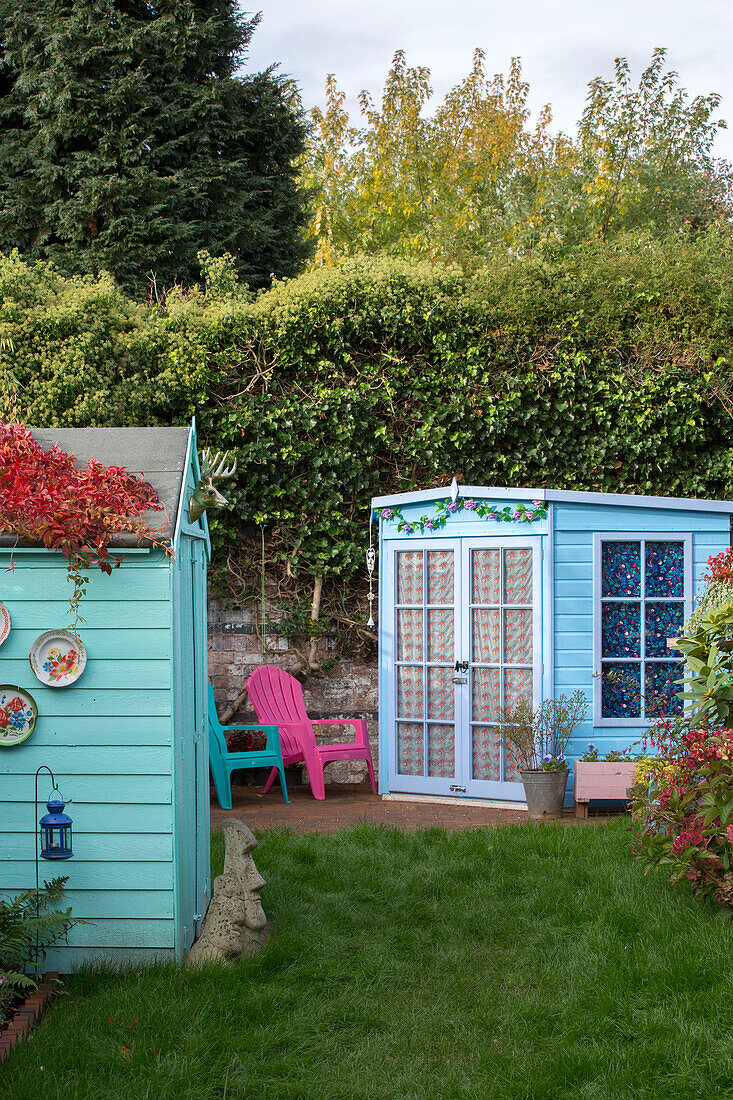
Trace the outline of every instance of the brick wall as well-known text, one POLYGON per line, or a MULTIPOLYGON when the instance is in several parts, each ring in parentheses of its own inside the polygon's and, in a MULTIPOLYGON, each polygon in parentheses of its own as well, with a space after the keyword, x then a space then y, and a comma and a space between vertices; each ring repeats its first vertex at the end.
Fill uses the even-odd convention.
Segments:
MULTIPOLYGON (((253 623, 250 611, 227 608, 210 593, 208 635, 209 678, 213 686, 219 712, 232 702, 254 669, 263 663, 261 638, 253 623)), ((341 659, 327 674, 311 674, 303 683, 304 700, 310 718, 367 718, 375 772, 378 764, 377 727, 377 660, 369 665, 341 659)), ((276 624, 269 622, 266 637, 266 662, 289 671, 297 658, 293 651, 288 651, 288 641, 278 636, 276 624)), ((366 777, 366 767, 362 761, 342 761, 329 764, 325 770, 325 782, 362 782, 366 777)), ((319 740, 351 740, 354 727, 323 727, 323 734, 317 734, 319 740)), ((257 722, 256 716, 247 700, 230 720, 230 724, 257 722)), ((321 639, 318 657, 322 661, 328 657, 328 639, 321 639)))

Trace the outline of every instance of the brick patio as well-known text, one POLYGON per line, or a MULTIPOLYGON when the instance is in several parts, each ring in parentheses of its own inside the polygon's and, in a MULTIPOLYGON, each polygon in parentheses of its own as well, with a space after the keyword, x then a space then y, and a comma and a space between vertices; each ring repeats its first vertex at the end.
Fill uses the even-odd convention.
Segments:
MULTIPOLYGON (((373 794, 367 785, 327 785, 325 802, 315 800, 306 786, 288 786, 291 805, 284 804, 278 784, 263 797, 254 786, 232 786, 233 810, 221 811, 212 788, 211 807, 211 828, 215 828, 228 817, 240 818, 254 830, 284 825, 300 833, 317 832, 330 833, 360 822, 378 823, 409 830, 438 826, 450 829, 467 829, 490 825, 511 824, 528 820, 526 811, 407 801, 386 801, 373 794)), ((571 812, 566 812, 563 821, 568 824, 576 821, 571 812)), ((595 816, 587 819, 588 823, 598 822, 606 817, 595 816)))

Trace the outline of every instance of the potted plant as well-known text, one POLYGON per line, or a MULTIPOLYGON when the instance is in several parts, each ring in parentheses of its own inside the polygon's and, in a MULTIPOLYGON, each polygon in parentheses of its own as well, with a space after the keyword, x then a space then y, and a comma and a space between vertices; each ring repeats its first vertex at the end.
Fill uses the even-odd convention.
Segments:
POLYGON ((583 818, 588 817, 588 804, 591 799, 625 799, 629 797, 628 792, 633 785, 638 759, 633 757, 631 748, 609 751, 603 758, 599 754, 599 749, 590 742, 585 752, 574 761, 573 778, 573 793, 576 817, 583 818))
POLYGON ((575 729, 585 716, 587 709, 587 701, 583 691, 576 691, 571 697, 563 696, 545 701, 536 709, 531 703, 523 701, 510 708, 504 708, 500 714, 499 731, 503 743, 521 774, 530 819, 561 818, 569 770, 566 762, 565 751, 575 729))

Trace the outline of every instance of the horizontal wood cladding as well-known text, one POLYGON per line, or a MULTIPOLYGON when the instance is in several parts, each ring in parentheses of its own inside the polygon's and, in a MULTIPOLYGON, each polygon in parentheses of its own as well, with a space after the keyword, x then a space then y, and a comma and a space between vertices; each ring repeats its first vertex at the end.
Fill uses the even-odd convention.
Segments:
MULTIPOLYGON (((74 776, 74 781, 82 776, 96 776, 100 778, 101 786, 112 785, 120 774, 148 776, 169 776, 171 771, 171 749, 167 747, 140 746, 131 751, 128 746, 100 745, 83 747, 56 746, 54 750, 54 773, 58 776, 74 776)), ((42 757, 46 749, 32 749, 32 736, 26 746, 20 746, 16 753, 11 749, 3 749, 0 755, 0 776, 15 776, 20 783, 22 775, 32 775, 43 762, 42 757)), ((40 790, 48 780, 47 773, 39 777, 40 790)))
MULTIPOLYGON (((72 818, 78 817, 80 804, 103 804, 107 806, 118 805, 124 813, 127 806, 135 806, 139 815, 141 806, 152 804, 168 805, 171 801, 171 780, 170 776, 119 773, 108 777, 108 781, 100 782, 101 776, 80 774, 76 769, 68 776, 60 770, 55 774, 64 794, 72 800, 76 810, 76 815, 69 809, 72 818)), ((26 797, 31 804, 33 799, 33 782, 35 770, 24 773, 0 773, 0 801, 20 806, 24 794, 23 787, 30 781, 31 787, 26 797)), ((48 792, 45 784, 39 784, 39 798, 46 796, 48 792)), ((3 753, 11 751, 3 749, 3 753)))
MULTIPOLYGON (((69 874, 69 885, 78 890, 111 891, 127 891, 148 890, 157 891, 173 889, 173 862, 148 861, 122 862, 111 861, 103 862, 93 859, 87 861, 75 858, 66 862, 65 867, 57 870, 47 869, 46 861, 41 869, 49 879, 54 874, 69 874)), ((33 853, 27 861, 16 860, 0 864, 4 890, 24 890, 35 883, 35 860, 33 853)), ((75 916, 85 917, 84 911, 76 911, 75 916)), ((149 916, 154 917, 155 913, 151 908, 149 916)))
MULTIPOLYGON (((138 860, 168 862, 173 859, 172 833, 115 833, 99 834, 74 828, 73 845, 75 867, 79 861, 92 860, 119 862, 129 862, 138 860)), ((8 837, 0 850, 0 864, 6 861, 27 859, 29 853, 34 851, 35 833, 15 833, 8 837)), ((75 827, 78 819, 83 822, 83 808, 74 820, 75 827)), ((50 861, 44 861, 44 869, 50 865, 50 861)))
MULTIPOLYGON (((170 628, 170 603, 167 599, 149 600, 130 599, 117 605, 113 593, 108 600, 92 601, 84 600, 81 609, 85 622, 80 625, 79 632, 84 640, 87 629, 100 628, 112 628, 116 631, 132 631, 136 633, 152 628, 170 628)), ((9 608, 14 628, 21 630, 33 630, 37 633, 56 627, 69 626, 68 605, 59 600, 49 607, 49 601, 42 598, 31 600, 15 600, 5 584, 2 599, 9 608)))
MULTIPOLYGON (((171 643, 171 631, 168 625, 160 628, 152 628, 148 623, 143 630, 138 629, 126 618, 123 626, 119 628, 104 627, 91 628, 87 622, 78 628, 88 653, 88 665, 83 675, 85 680, 91 669, 90 660, 108 660, 116 662, 129 660, 152 661, 169 660, 171 643)), ((41 631, 35 628, 24 628, 18 622, 11 603, 12 626, 10 635, 0 650, 0 661, 13 657, 27 663, 31 646, 41 631)), ((65 626, 65 609, 63 614, 56 615, 56 625, 65 626)))

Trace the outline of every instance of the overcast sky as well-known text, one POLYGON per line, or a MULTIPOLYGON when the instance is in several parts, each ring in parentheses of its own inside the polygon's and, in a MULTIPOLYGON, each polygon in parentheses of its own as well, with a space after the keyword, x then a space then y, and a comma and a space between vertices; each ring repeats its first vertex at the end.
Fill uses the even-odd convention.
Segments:
POLYGON ((431 71, 437 99, 469 72, 474 48, 480 45, 486 52, 488 73, 507 72, 511 56, 521 56, 533 111, 549 101, 557 127, 572 133, 582 112, 587 83, 596 75, 611 76, 614 57, 627 56, 636 78, 657 46, 668 47, 668 64, 679 72, 680 83, 693 94, 719 93, 723 98, 718 116, 730 120, 730 130, 720 133, 715 152, 733 161, 733 0, 544 0, 373 0, 265 0, 259 5, 243 2, 245 11, 261 10, 261 23, 254 36, 247 70, 253 71, 279 61, 280 71, 295 77, 307 106, 322 102, 325 75, 332 71, 349 98, 350 109, 357 114, 356 94, 365 88, 378 97, 395 50, 405 48, 409 65, 426 65, 431 71))

